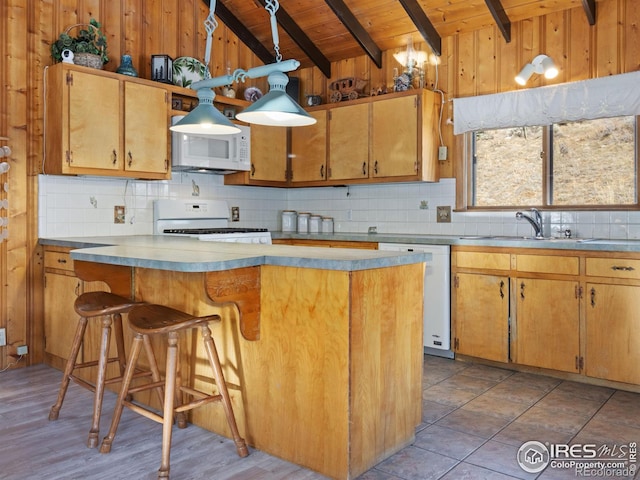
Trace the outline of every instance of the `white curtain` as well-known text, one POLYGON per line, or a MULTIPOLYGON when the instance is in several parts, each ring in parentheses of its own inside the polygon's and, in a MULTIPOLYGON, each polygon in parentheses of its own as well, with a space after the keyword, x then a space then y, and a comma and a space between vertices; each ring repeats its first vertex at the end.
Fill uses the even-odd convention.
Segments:
POLYGON ((571 121, 628 115, 640 115, 640 71, 575 82, 496 94, 459 98, 454 98, 454 135, 471 131, 523 126, 546 125, 566 121, 571 121))

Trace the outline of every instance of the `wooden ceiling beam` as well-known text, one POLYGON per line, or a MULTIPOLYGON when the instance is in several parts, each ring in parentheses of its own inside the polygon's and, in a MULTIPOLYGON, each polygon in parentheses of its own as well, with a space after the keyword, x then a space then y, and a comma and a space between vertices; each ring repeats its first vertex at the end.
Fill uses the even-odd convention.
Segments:
POLYGON ((369 34, 346 5, 343 0, 325 0, 325 3, 331 8, 334 13, 376 65, 378 68, 382 68, 382 51, 373 40, 369 34))
MULTIPOLYGON (((280 6, 275 14, 278 22, 287 33, 327 78, 331 78, 331 63, 281 6, 280 6)), ((264 7, 266 4, 265 0, 258 0, 260 4, 264 7)))
MULTIPOLYGON (((217 2, 216 6, 215 15, 259 58, 263 63, 268 64, 273 62, 274 58, 274 54, 265 47, 228 9, 222 2, 217 2)), ((210 5, 210 0, 203 0, 203 3, 209 7, 210 5)))
POLYGON ((441 56, 441 38, 440 36, 427 16, 416 0, 399 0, 399 2, 403 7, 415 25, 418 30, 437 56, 441 56))
POLYGON ((596 22, 596 0, 582 0, 583 7, 589 23, 592 27, 596 22))
POLYGON ((511 23, 508 17, 500 0, 484 0, 498 26, 507 44, 511 41, 511 23))

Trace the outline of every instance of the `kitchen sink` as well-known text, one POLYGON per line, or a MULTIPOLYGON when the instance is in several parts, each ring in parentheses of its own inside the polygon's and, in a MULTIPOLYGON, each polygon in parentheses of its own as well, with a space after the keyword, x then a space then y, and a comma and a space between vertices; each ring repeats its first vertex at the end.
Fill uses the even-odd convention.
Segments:
POLYGON ((493 240, 516 241, 530 241, 551 242, 572 243, 599 242, 603 243, 610 242, 607 240, 601 240, 589 238, 577 238, 573 237, 569 238, 561 237, 546 237, 542 238, 532 237, 508 236, 465 236, 459 238, 465 240, 493 240))

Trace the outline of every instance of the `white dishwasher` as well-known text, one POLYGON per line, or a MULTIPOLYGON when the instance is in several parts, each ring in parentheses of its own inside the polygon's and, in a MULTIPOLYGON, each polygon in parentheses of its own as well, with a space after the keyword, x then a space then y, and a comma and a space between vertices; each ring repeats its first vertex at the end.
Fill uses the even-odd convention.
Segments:
POLYGON ((379 243, 379 250, 396 251, 410 251, 432 253, 432 260, 427 262, 425 271, 424 288, 424 351, 429 354, 451 358, 455 357, 450 347, 451 328, 450 323, 450 245, 403 244, 391 243, 379 243))

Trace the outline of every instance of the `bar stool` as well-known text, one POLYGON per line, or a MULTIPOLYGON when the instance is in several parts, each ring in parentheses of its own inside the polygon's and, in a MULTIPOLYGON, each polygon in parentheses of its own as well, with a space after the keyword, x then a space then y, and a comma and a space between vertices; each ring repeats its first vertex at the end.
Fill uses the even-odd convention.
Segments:
MULTIPOLYGON (((71 379, 94 393, 94 402, 92 423, 87 443, 88 448, 97 448, 99 436, 99 424, 105 385, 121 381, 126 365, 123 335, 122 314, 128 312, 137 302, 121 296, 107 292, 100 291, 83 293, 74 301, 74 308, 79 317, 78 323, 71 350, 65 368, 56 403, 51 408, 49 415, 49 421, 57 420, 71 379), (83 342, 89 318, 98 317, 102 318, 102 332, 100 349, 98 359, 77 364, 77 357, 83 342), (98 365, 97 377, 94 384, 76 376, 74 372, 79 369, 90 367, 98 365), (106 378, 108 363, 118 362, 120 374, 116 377, 106 378), (109 357, 111 330, 112 325, 114 329, 117 357, 109 357)), ((139 373, 148 376, 151 372, 139 373)))
MULTIPOLYGON (((163 430, 161 464, 157 478, 169 478, 172 425, 175 418, 179 428, 187 427, 184 412, 212 402, 221 402, 235 443, 238 456, 243 457, 248 456, 248 450, 244 439, 240 436, 236 423, 229 394, 227 389, 219 359, 209 326, 209 322, 222 320, 219 315, 196 317, 168 307, 152 304, 143 304, 133 308, 128 316, 130 328, 135 334, 121 388, 108 435, 104 438, 100 450, 101 454, 110 452, 124 406, 146 417, 163 424, 163 430), (178 339, 180 332, 200 327, 207 355, 218 391, 218 395, 208 394, 182 385, 179 368, 178 339), (143 385, 131 387, 132 374, 137 363, 143 342, 153 335, 167 335, 167 352, 165 382, 156 381, 143 385), (164 386, 164 405, 162 415, 156 413, 148 408, 128 400, 126 396, 139 391, 151 389, 161 390, 164 386), (181 398, 183 392, 194 398, 191 402, 183 404, 181 398)), ((158 368, 153 353, 147 350, 149 364, 158 368)))

